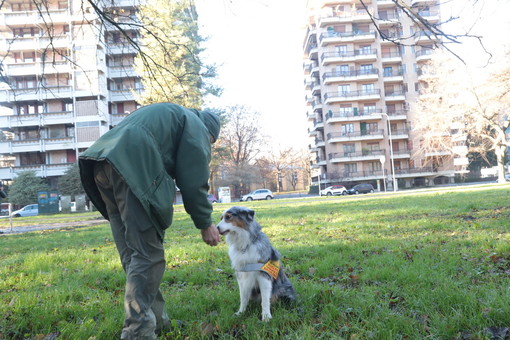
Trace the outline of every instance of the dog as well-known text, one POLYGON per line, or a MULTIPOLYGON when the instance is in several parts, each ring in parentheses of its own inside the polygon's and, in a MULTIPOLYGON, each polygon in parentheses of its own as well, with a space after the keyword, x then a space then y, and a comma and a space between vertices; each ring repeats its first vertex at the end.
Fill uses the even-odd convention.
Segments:
POLYGON ((229 246, 228 252, 232 266, 236 273, 240 296, 240 306, 236 315, 240 315, 245 311, 250 300, 260 298, 262 309, 262 320, 267 321, 271 320, 270 303, 280 298, 289 302, 293 302, 297 299, 293 286, 285 274, 280 263, 281 254, 271 245, 268 236, 261 231, 261 227, 254 217, 255 211, 245 207, 235 206, 223 212, 220 222, 217 227, 221 235, 225 235, 226 241, 229 246))

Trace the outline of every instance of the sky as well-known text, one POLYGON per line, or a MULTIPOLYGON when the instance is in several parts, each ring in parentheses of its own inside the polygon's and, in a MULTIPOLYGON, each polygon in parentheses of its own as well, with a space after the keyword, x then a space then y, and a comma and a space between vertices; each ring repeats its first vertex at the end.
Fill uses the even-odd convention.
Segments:
POLYGON ((275 148, 292 146, 298 148, 306 148, 309 143, 307 130, 308 126, 306 118, 302 47, 305 12, 305 0, 196 0, 202 36, 207 37, 205 61, 218 64, 218 83, 223 89, 222 97, 208 103, 213 107, 244 105, 261 114, 260 125, 262 132, 269 137, 275 148))
MULTIPOLYGON (((306 148, 310 141, 307 132, 308 124, 306 118, 302 44, 304 39, 305 21, 305 0, 196 0, 201 35, 209 39, 205 45, 206 51, 204 55, 206 62, 218 64, 218 83, 223 89, 222 96, 207 103, 212 107, 244 105, 261 114, 260 125, 262 132, 269 136, 275 148, 292 146, 296 148, 306 148)), ((468 33, 482 35, 486 49, 494 53, 494 57, 490 59, 476 39, 460 39, 462 44, 449 44, 468 64, 478 67, 486 66, 488 62, 495 61, 505 46, 500 39, 506 39, 506 45, 510 47, 509 41, 510 23, 510 0, 445 0, 441 9, 443 20, 450 17, 461 17, 443 28, 449 33, 458 34, 468 33)))

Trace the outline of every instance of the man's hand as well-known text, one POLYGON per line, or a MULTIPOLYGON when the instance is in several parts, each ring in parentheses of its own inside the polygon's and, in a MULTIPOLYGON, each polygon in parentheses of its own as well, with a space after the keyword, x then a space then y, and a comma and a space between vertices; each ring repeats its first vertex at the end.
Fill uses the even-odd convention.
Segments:
POLYGON ((216 225, 212 224, 206 229, 201 229, 202 238, 205 243, 211 246, 216 246, 220 241, 220 235, 216 225))

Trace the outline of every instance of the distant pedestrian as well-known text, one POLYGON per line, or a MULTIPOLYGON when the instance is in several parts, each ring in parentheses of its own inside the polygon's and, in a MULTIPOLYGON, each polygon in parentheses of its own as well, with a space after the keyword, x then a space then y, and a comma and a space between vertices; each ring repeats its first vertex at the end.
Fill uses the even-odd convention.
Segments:
POLYGON ((211 157, 211 145, 219 136, 220 122, 217 116, 209 112, 190 109, 171 103, 161 103, 143 107, 133 112, 118 125, 101 137, 79 157, 81 179, 88 197, 105 218, 109 220, 114 238, 126 276, 124 307, 125 317, 121 339, 156 339, 156 333, 169 325, 169 320, 164 307, 164 300, 159 289, 165 267, 163 240, 165 230, 172 222, 176 185, 181 190, 184 207, 201 233, 205 243, 214 247, 220 242, 220 236, 211 218, 212 206, 208 199, 209 164, 211 157))
POLYGON ((7 196, 7 195, 4 190, 4 187, 3 182, 0 181, 0 198, 6 198, 7 196))

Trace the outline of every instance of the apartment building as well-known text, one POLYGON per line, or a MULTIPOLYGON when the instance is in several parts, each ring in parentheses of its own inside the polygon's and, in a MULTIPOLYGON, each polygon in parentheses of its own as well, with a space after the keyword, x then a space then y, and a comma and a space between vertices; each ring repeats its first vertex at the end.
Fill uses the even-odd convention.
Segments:
MULTIPOLYGON (((304 41, 304 62, 306 115, 310 123, 309 134, 311 138, 310 150, 315 156, 311 166, 317 170, 311 184, 342 184, 348 186, 363 182, 370 182, 380 190, 447 183, 452 182, 456 173, 451 152, 424 153, 420 151, 420 136, 413 132, 413 117, 409 109, 419 94, 420 88, 421 66, 429 60, 434 49, 436 37, 430 34, 398 9, 392 0, 364 0, 365 8, 359 0, 309 0, 307 6, 309 22, 304 41)), ((439 0, 407 0, 406 3, 432 24, 440 21, 439 0)))
MULTIPOLYGON (((77 160, 79 154, 138 106, 133 95, 133 91, 141 91, 141 83, 133 68, 136 51, 126 43, 126 37, 113 26, 104 23, 86 1, 76 0, 48 0, 43 3, 25 0, 8 1, 3 3, 0 13, 0 53, 2 73, 0 88, 0 130, 0 179, 6 181, 13 180, 20 171, 35 170, 38 176, 46 178, 53 188, 57 186, 59 177, 77 160)), ((136 20, 136 0, 109 0, 96 3, 103 10, 117 15, 116 22, 123 23, 136 20)), ((135 42, 139 32, 127 29, 127 33, 135 42)))

